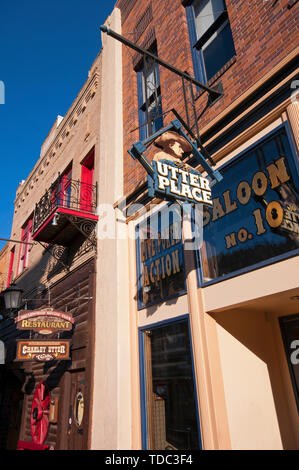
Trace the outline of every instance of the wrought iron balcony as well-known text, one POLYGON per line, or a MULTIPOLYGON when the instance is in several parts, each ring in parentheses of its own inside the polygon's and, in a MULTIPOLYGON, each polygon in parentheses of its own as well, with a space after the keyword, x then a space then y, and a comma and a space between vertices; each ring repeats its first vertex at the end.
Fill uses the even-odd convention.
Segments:
POLYGON ((97 185, 92 185, 75 180, 71 180, 66 181, 60 177, 44 194, 36 205, 34 213, 33 222, 32 237, 34 240, 58 244, 66 246, 72 241, 78 230, 82 233, 88 236, 94 227, 98 218, 95 213, 97 204, 97 185))

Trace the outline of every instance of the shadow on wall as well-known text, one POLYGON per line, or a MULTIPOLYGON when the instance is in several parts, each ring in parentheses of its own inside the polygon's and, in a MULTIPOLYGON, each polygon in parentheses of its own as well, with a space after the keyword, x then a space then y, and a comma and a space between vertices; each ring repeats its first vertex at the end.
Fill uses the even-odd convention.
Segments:
MULTIPOLYGON (((281 375, 279 354, 271 322, 266 320, 266 316, 263 312, 232 310, 211 315, 216 321, 218 325, 217 329, 224 384, 227 403, 232 400, 235 394, 234 411, 238 413, 235 407, 240 406, 240 414, 250 420, 250 425, 256 424, 256 433, 264 438, 266 442, 270 442, 272 430, 269 423, 273 423, 277 419, 281 441, 284 449, 295 449, 296 445, 287 403, 285 387, 281 375), (271 416, 272 408, 268 405, 272 402, 277 416, 271 416)), ((241 426, 246 426, 246 423, 241 423, 241 426)), ((232 421, 237 417, 231 417, 232 421)), ((238 432, 242 432, 240 428, 238 432)))

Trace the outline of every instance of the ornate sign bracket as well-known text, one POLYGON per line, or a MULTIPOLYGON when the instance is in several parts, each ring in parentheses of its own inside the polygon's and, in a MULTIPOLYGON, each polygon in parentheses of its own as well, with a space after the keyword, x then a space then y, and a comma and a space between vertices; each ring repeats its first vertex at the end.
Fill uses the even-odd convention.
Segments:
POLYGON ((84 237, 90 241, 92 245, 96 248, 97 244, 96 242, 96 238, 94 232, 96 221, 87 220, 83 220, 78 217, 72 215, 66 214, 65 215, 65 216, 68 220, 84 237))
POLYGON ((49 253, 51 257, 52 257, 63 266, 66 271, 70 271, 70 267, 64 263, 61 259, 61 248, 65 249, 65 247, 61 247, 56 245, 52 243, 48 245, 47 245, 40 241, 37 241, 43 248, 45 250, 49 253))

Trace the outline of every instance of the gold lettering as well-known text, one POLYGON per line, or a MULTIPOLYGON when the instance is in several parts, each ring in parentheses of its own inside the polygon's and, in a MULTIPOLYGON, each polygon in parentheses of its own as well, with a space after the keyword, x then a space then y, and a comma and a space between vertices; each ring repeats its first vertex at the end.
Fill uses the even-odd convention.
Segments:
POLYGON ((237 205, 236 201, 231 202, 230 190, 228 190, 223 193, 224 202, 225 204, 226 214, 230 213, 237 209, 237 205))
POLYGON ((173 272, 174 274, 180 271, 179 256, 179 250, 176 250, 172 252, 172 258, 173 268, 173 272))
POLYGON ((243 243, 247 240, 248 234, 247 230, 243 228, 239 230, 238 235, 238 240, 243 243))
POLYGON ((266 232, 266 229, 264 228, 262 214, 261 216, 261 211, 260 209, 256 209, 253 213, 255 220, 255 222, 257 229, 256 235, 260 235, 266 232))
POLYGON ((170 276, 172 271, 171 260, 170 256, 171 255, 167 254, 165 260, 165 264, 167 276, 170 276))
POLYGON ((271 184, 271 189, 273 189, 277 187, 281 184, 289 180, 290 176, 288 175, 286 167, 284 162, 285 158, 281 157, 280 159, 276 160, 274 164, 271 164, 265 168, 268 172, 271 184))
POLYGON ((258 172, 254 174, 252 181, 252 188, 254 192, 257 196, 261 196, 266 192, 268 184, 268 181, 266 175, 261 171, 258 172))
POLYGON ((226 245, 227 249, 231 248, 232 246, 236 246, 237 244, 235 234, 234 232, 225 236, 226 245))
POLYGON ((268 205, 266 209, 266 218, 267 222, 271 228, 276 228, 280 226, 283 220, 283 209, 281 205, 278 201, 273 201, 268 204, 268 205))
POLYGON ((237 188, 237 198, 242 205, 243 205, 247 204, 250 198, 251 194, 251 190, 250 186, 247 181, 244 181, 240 182, 237 188))
POLYGON ((205 226, 209 223, 211 218, 211 214, 207 208, 205 210, 204 208, 203 215, 203 226, 205 226))
POLYGON ((213 214, 212 221, 214 221, 224 216, 225 214, 225 213, 222 206, 219 198, 215 198, 214 200, 213 209, 213 214))

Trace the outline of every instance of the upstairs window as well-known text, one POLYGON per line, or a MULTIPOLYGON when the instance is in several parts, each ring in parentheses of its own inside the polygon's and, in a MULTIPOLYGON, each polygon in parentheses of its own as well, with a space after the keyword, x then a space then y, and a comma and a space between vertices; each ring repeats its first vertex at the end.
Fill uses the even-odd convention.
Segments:
MULTIPOLYGON (((140 132, 140 140, 143 140, 156 132, 163 126, 161 93, 159 71, 158 64, 154 63, 151 59, 145 58, 141 66, 137 72, 138 102, 138 108, 140 132)), ((157 49, 150 51, 155 55, 157 55, 157 49)))
POLYGON ((224 0, 193 0, 186 9, 193 60, 195 75, 198 80, 204 83, 208 82, 235 54, 235 49, 226 7, 224 0))
POLYGON ((80 210, 91 212, 94 210, 93 203, 94 205, 94 190, 93 186, 94 174, 94 147, 84 159, 81 163, 81 180, 80 203, 80 210))
POLYGON ((15 246, 11 249, 10 254, 9 268, 7 282, 7 287, 9 287, 13 278, 13 269, 15 253, 15 246))
POLYGON ((70 164, 64 172, 59 177, 54 184, 52 188, 52 202, 53 206, 55 205, 63 207, 70 207, 71 203, 72 178, 72 164, 70 164))
POLYGON ((18 267, 17 274, 20 274, 28 265, 28 256, 30 249, 30 245, 27 243, 30 243, 31 239, 32 227, 32 223, 33 217, 31 216, 23 226, 22 228, 21 237, 21 241, 25 243, 20 244, 18 267))

